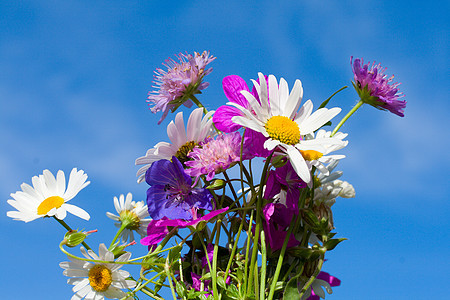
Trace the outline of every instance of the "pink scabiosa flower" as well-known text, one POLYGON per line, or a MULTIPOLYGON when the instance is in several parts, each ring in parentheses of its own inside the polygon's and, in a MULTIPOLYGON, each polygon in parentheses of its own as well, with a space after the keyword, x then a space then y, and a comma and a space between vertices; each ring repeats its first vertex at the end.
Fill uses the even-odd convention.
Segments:
POLYGON ((382 69, 380 64, 376 65, 373 63, 370 67, 370 63, 364 64, 363 59, 356 58, 353 62, 353 57, 351 57, 351 63, 354 76, 354 81, 352 84, 360 97, 361 101, 381 110, 387 110, 399 116, 404 117, 404 109, 406 106, 406 101, 399 101, 398 99, 405 96, 399 91, 398 87, 401 83, 392 83, 394 76, 388 77, 384 73, 386 69, 382 69))
POLYGON ((206 175, 206 180, 212 180, 215 174, 218 174, 231 167, 240 160, 241 137, 238 132, 227 134, 219 134, 216 139, 209 137, 202 143, 194 148, 188 155, 188 157, 194 160, 185 161, 185 165, 188 167, 185 171, 187 174, 193 177, 197 177, 201 175, 206 175))
POLYGON ((189 108, 193 105, 190 99, 193 95, 201 93, 202 90, 208 87, 209 83, 203 82, 203 78, 211 72, 213 68, 205 69, 209 63, 217 58, 210 56, 209 52, 205 51, 201 54, 194 52, 194 55, 188 54, 186 55, 181 53, 177 56, 178 62, 169 58, 163 65, 167 67, 167 72, 159 68, 155 71, 153 91, 149 92, 148 101, 149 105, 154 105, 150 110, 154 113, 161 111, 164 113, 158 123, 159 124, 164 120, 170 109, 173 112, 182 104, 189 108))

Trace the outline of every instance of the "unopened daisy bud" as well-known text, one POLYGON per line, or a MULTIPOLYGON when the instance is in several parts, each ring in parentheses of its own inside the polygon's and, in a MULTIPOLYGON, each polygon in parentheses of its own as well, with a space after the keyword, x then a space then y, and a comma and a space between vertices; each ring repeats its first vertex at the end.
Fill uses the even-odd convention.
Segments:
POLYGON ((63 244, 64 244, 69 247, 74 247, 80 244, 85 240, 88 235, 92 233, 97 232, 97 230, 87 231, 89 232, 83 232, 76 230, 71 230, 66 233, 64 237, 63 244))
POLYGON ((223 188, 226 184, 227 183, 223 180, 221 179, 216 179, 212 184, 205 188, 212 190, 218 190, 223 188))

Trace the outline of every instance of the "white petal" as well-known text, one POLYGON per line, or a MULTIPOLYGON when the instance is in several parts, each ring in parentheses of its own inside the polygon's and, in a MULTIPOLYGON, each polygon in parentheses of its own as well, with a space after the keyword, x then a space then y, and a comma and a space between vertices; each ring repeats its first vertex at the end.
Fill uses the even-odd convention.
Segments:
POLYGON ((303 157, 299 151, 293 147, 289 146, 288 148, 287 146, 287 153, 290 159, 291 164, 298 175, 304 182, 308 184, 310 188, 312 183, 310 171, 303 157))
MULTIPOLYGON (((312 101, 311 100, 307 100, 301 108, 294 120, 299 126, 304 122, 304 120, 308 118, 311 114, 313 107, 312 101)), ((303 135, 302 131, 301 134, 303 135)))
POLYGON ((294 86, 284 107, 283 106, 284 112, 284 116, 286 116, 291 119, 293 119, 296 113, 300 106, 302 100, 303 94, 303 90, 302 86, 301 81, 297 79, 295 82, 294 86))
POLYGON ((85 220, 89 220, 90 219, 90 215, 84 210, 74 205, 73 205, 66 203, 62 205, 66 210, 72 214, 81 218, 85 220))
POLYGON ((273 115, 277 116, 281 114, 280 111, 281 108, 280 101, 278 93, 278 84, 276 79, 274 75, 269 75, 268 79, 269 87, 269 95, 270 107, 272 114, 273 115))
POLYGON ((299 126, 300 131, 302 135, 308 134, 313 132, 318 129, 337 115, 341 110, 340 108, 336 107, 331 109, 323 108, 322 108, 316 111, 300 125, 299 126))

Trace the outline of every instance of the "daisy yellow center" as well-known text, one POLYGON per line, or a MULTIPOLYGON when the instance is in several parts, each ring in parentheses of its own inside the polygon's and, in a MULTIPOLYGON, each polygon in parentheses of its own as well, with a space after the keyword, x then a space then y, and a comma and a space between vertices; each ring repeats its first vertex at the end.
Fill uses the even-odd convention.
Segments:
POLYGON ((283 116, 274 116, 269 119, 265 125, 265 128, 269 136, 273 139, 278 140, 284 144, 293 145, 297 144, 300 140, 300 132, 298 124, 292 120, 287 117, 283 116))
POLYGON ((184 164, 184 162, 189 161, 190 159, 188 156, 188 155, 194 148, 197 144, 193 141, 190 141, 188 142, 179 148, 175 155, 180 162, 184 164))
POLYGON ((102 265, 95 265, 89 270, 88 277, 90 284, 90 285, 94 290, 98 292, 102 292, 106 291, 111 284, 112 282, 112 272, 106 267, 102 265))
POLYGON ((300 150, 301 153, 304 159, 308 161, 316 160, 323 156, 324 155, 320 152, 313 150, 300 150))
POLYGON ((40 215, 46 215, 51 209, 55 208, 59 208, 64 203, 64 199, 62 197, 56 196, 51 196, 43 201, 38 207, 37 210, 37 214, 40 215))

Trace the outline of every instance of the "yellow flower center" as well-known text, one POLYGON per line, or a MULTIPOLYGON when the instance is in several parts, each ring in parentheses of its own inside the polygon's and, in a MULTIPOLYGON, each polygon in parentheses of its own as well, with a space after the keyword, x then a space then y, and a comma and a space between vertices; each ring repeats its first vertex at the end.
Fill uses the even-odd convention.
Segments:
POLYGON ((112 282, 112 273, 108 268, 103 265, 95 265, 89 270, 88 277, 91 286, 94 290, 98 292, 102 292, 106 291, 111 284, 112 282))
POLYGON ((59 208, 65 202, 63 198, 58 196, 51 196, 43 201, 38 207, 37 210, 37 214, 40 215, 46 215, 51 209, 55 208, 59 208))
POLYGON ((194 149, 197 144, 193 141, 190 141, 188 142, 179 148, 175 155, 179 161, 183 164, 187 161, 191 160, 187 155, 194 149))
POLYGON ((292 145, 297 144, 300 140, 300 132, 298 124, 292 120, 287 117, 283 116, 274 116, 269 119, 265 125, 265 128, 269 136, 273 139, 278 140, 285 144, 292 145))
POLYGON ((123 210, 120 214, 119 219, 122 224, 126 224, 126 228, 130 230, 135 230, 139 229, 140 225, 140 218, 132 211, 127 210, 123 210))
POLYGON ((324 155, 320 152, 313 150, 300 150, 301 153, 304 159, 309 161, 316 160, 323 156, 324 155))

